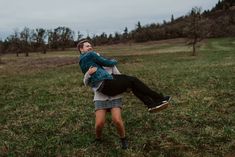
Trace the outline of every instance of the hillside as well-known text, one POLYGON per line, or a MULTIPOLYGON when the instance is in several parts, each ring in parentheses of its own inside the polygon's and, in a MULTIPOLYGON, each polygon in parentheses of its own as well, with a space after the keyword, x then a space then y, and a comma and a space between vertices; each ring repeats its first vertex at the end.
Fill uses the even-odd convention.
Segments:
POLYGON ((125 151, 120 148, 119 139, 115 127, 112 122, 110 115, 108 115, 103 133, 103 143, 99 145, 92 143, 94 139, 94 107, 92 99, 93 95, 91 90, 83 85, 82 80, 83 76, 78 65, 71 62, 76 60, 77 52, 73 51, 52 52, 45 54, 33 53, 29 57, 10 55, 3 55, 4 64, 0 64, 0 156, 76 156, 93 156, 102 157, 106 156, 141 157, 175 157, 215 157, 222 156, 229 157, 235 155, 235 111, 234 98, 235 80, 234 76, 235 62, 235 55, 234 51, 235 43, 235 38, 207 39, 202 43, 197 56, 191 56, 190 51, 182 40, 168 40, 146 43, 113 45, 108 47, 104 46, 97 47, 99 51, 110 57, 115 57, 119 62, 118 67, 122 73, 136 76, 155 90, 160 91, 173 97, 171 107, 161 112, 153 114, 148 113, 146 107, 130 93, 124 94, 124 98, 122 115, 124 120, 128 139, 130 144, 129 149, 125 151), (117 56, 118 49, 123 51, 117 56), (136 56, 135 52, 142 53, 136 56), (138 52, 136 47, 140 48, 138 52))

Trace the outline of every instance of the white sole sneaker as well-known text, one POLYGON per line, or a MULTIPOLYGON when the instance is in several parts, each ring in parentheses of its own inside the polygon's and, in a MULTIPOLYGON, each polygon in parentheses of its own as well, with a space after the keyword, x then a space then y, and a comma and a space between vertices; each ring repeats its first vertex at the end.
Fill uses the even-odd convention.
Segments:
POLYGON ((169 102, 170 102, 172 97, 170 96, 167 102, 166 100, 161 102, 164 102, 162 103, 169 102))
POLYGON ((167 108, 169 104, 169 102, 165 101, 164 100, 163 104, 160 105, 152 108, 149 108, 148 111, 152 113, 154 112, 158 112, 167 108))

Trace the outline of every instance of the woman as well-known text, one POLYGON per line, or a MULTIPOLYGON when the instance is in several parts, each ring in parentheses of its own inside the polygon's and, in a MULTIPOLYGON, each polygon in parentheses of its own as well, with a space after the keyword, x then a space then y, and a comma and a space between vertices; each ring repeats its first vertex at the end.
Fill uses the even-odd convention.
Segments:
POLYGON ((112 75, 107 72, 102 66, 112 67, 116 65, 117 61, 113 59, 107 59, 97 54, 93 49, 90 42, 87 40, 81 40, 78 44, 78 49, 80 53, 79 60, 79 64, 81 69, 84 74, 88 71, 90 67, 96 67, 96 71, 90 76, 88 83, 91 87, 96 89, 103 94, 109 96, 113 96, 118 95, 130 89, 136 97, 138 97, 148 108, 148 112, 157 112, 167 108, 171 97, 169 96, 164 96, 160 93, 158 93, 150 89, 150 88, 137 78, 135 77, 122 74, 118 75, 114 74, 112 75))

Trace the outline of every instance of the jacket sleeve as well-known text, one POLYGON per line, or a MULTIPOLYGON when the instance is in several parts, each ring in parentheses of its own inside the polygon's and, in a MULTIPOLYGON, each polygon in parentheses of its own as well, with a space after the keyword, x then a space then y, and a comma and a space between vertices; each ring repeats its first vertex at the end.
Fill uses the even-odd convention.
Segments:
POLYGON ((115 74, 121 74, 119 70, 118 70, 116 66, 112 67, 112 73, 115 74))
POLYGON ((89 78, 91 77, 89 73, 87 72, 89 71, 87 71, 84 76, 83 81, 84 85, 87 86, 89 85, 89 78))
POLYGON ((117 64, 117 61, 114 59, 112 59, 110 60, 98 55, 95 53, 93 53, 94 57, 94 61, 101 66, 102 66, 112 67, 117 64))

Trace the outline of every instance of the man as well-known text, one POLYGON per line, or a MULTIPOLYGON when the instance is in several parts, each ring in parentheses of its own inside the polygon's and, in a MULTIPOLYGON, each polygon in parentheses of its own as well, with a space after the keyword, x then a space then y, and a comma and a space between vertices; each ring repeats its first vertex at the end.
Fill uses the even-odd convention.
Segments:
POLYGON ((157 112, 167 108, 171 97, 169 96, 164 96, 152 90, 148 87, 141 81, 135 77, 122 74, 117 75, 113 74, 113 75, 109 74, 102 66, 112 67, 116 65, 117 61, 113 59, 107 59, 97 54, 93 49, 89 40, 83 39, 78 43, 77 47, 80 53, 79 62, 80 67, 84 75, 91 67, 96 67, 96 70, 91 76, 88 84, 93 88, 105 95, 110 96, 114 96, 122 93, 130 89, 136 97, 138 97, 148 108, 148 112, 157 112))
MULTIPOLYGON (((128 147, 128 142, 125 135, 125 129, 123 121, 121 115, 122 104, 122 100, 121 95, 117 95, 112 97, 104 95, 96 90, 96 88, 93 88, 94 94, 95 114, 96 118, 95 119, 95 125, 96 137, 95 141, 99 143, 101 142, 102 129, 103 129, 105 122, 105 117, 107 112, 111 112, 112 116, 112 120, 116 126, 120 139, 122 149, 127 149, 128 147)), ((89 80, 90 76, 98 69, 95 67, 89 69, 86 73, 84 77, 84 83, 87 87, 89 80)), ((121 74, 115 66, 113 67, 102 67, 110 74, 121 74)))

